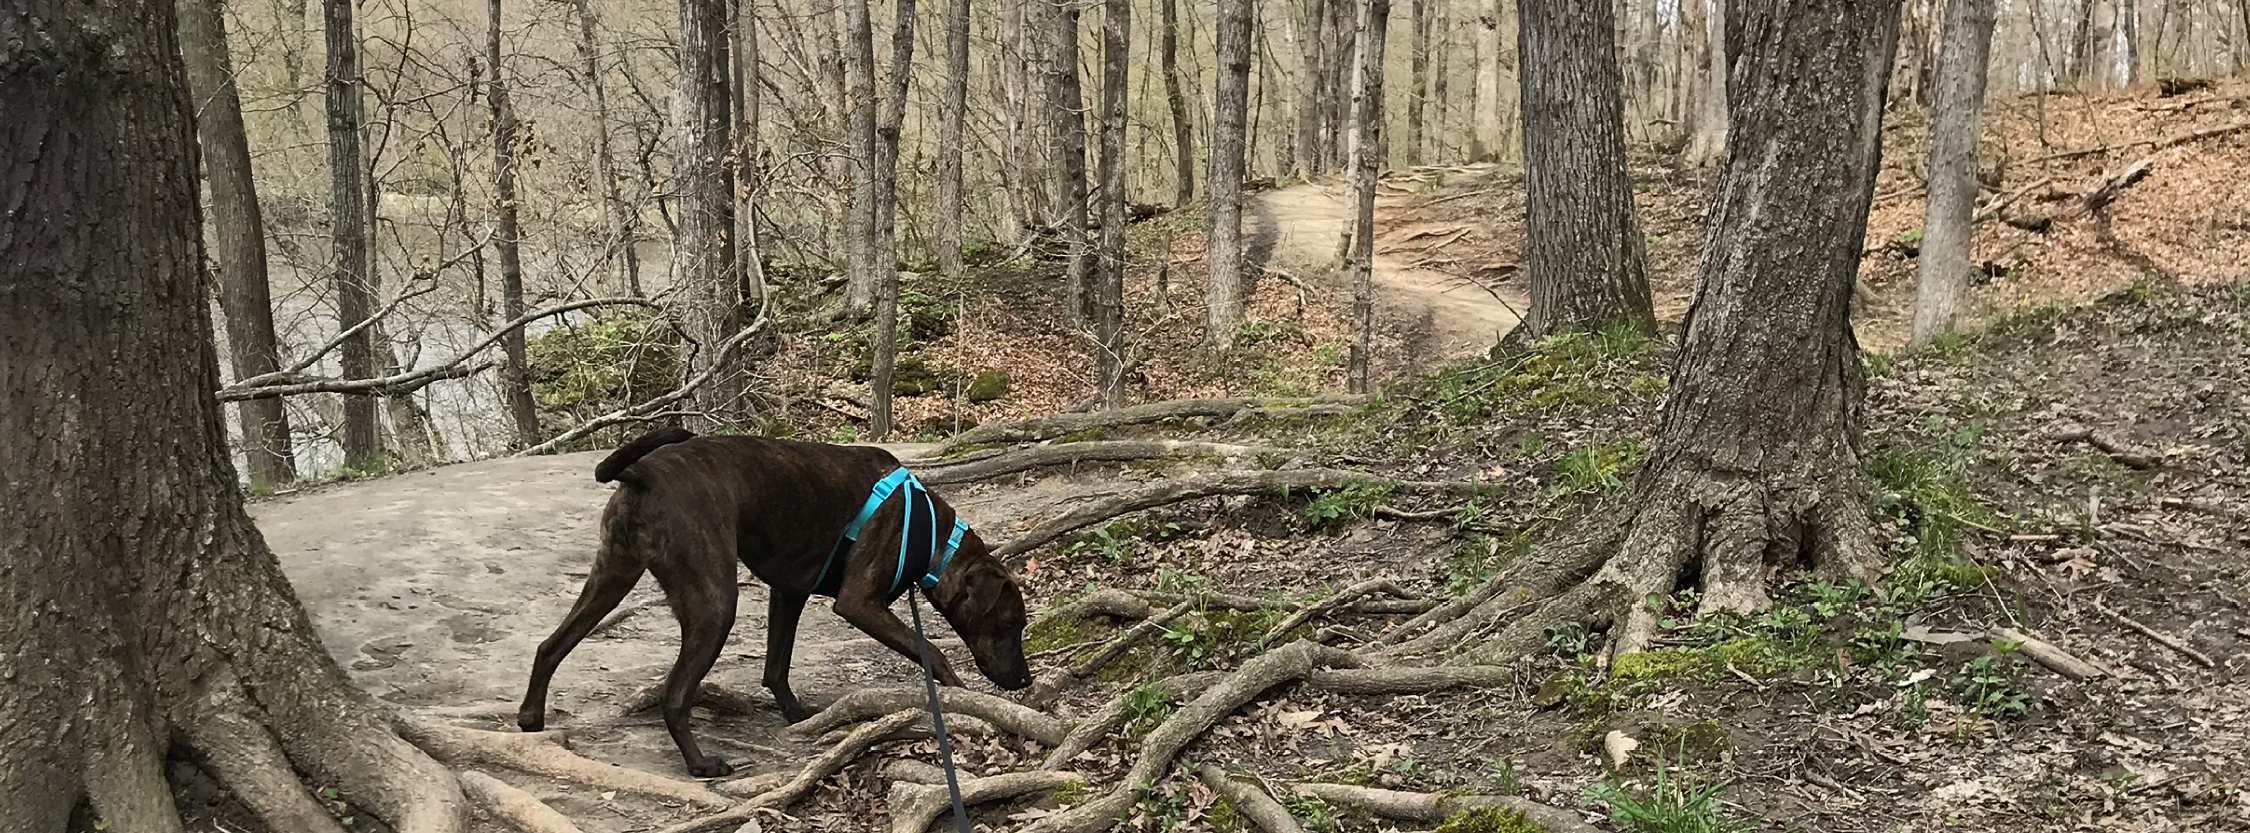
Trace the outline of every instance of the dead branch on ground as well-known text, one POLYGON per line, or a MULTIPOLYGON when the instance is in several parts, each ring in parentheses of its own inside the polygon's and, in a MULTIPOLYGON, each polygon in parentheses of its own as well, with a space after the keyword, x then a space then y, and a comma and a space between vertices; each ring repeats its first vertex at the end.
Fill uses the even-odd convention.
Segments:
POLYGON ((2194 648, 2182 639, 2167 633, 2160 631, 2098 603, 2093 608, 2098 612, 2124 626, 2186 657, 2207 668, 2216 668, 2217 664, 2212 658, 2194 648))
POLYGON ((1264 642, 1269 643, 1282 638, 1297 628, 1319 617, 1358 601, 1364 597, 1378 593, 1399 596, 1405 595, 1403 589, 1391 579, 1380 578, 1363 581, 1350 586, 1332 596, 1314 603, 1301 606, 1289 616, 1272 628, 1263 638, 1264 642))
POLYGON ((2250 120, 2214 127, 2191 131, 2153 140, 2139 140, 2084 149, 2053 153, 2027 161, 2034 163, 2075 158, 2146 145, 2150 147, 2151 152, 2162 150, 2185 143, 2226 135, 2250 129, 2250 120))
POLYGON ((2057 443, 2085 442, 2123 465, 2137 469, 2149 469, 2160 468, 2163 463, 2162 455, 2136 451, 2120 439, 2109 433, 2081 427, 2073 427, 2054 433, 2053 438, 2057 443))
POLYGON ((1050 466, 1197 458, 1239 459, 1267 455, 1288 455, 1294 453, 1287 449, 1206 442, 1166 440, 1122 440, 1043 444, 972 460, 908 461, 921 481, 933 485, 966 483, 1050 466))
POLYGON ((2079 658, 2050 643, 2011 628, 1997 628, 1992 630, 1990 635, 2001 640, 2018 644, 2022 653, 2044 667, 2073 680, 2082 680, 2102 677, 2108 675, 2106 669, 2079 658))
POLYGON ((1301 489, 1308 490, 1366 484, 1389 484, 1406 491, 1469 492, 1489 486, 1467 481, 1397 481, 1370 473, 1337 469, 1296 469, 1265 471, 1221 471, 1164 481, 1134 490, 1118 492, 1045 521, 1023 535, 994 550, 995 555, 1005 557, 1033 550, 1069 533, 1121 515, 1201 497, 1275 493, 1301 489))
POLYGON ((1095 413, 1052 415, 1011 422, 980 425, 940 441, 937 445, 946 450, 996 443, 1039 442, 1079 432, 1155 422, 1180 418, 1227 418, 1249 409, 1272 408, 1302 409, 1312 405, 1333 404, 1356 405, 1365 401, 1365 396, 1328 396, 1305 399, 1243 397, 1211 399, 1168 400, 1095 413))

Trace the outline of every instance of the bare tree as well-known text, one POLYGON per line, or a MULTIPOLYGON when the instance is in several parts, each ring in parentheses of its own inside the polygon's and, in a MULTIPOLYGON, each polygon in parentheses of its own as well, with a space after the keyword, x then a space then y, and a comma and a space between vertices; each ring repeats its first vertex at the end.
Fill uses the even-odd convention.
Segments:
POLYGON ((1952 330, 1960 296, 1968 282, 1977 181, 1979 128, 1985 90, 1990 42, 1996 18, 1994 0, 1948 0, 1945 22, 1929 160, 1928 195, 1920 250, 1913 340, 1922 343, 1952 330))
POLYGON ((760 245, 759 222, 756 197, 763 185, 762 148, 760 141, 762 75, 755 0, 730 0, 731 55, 729 63, 732 73, 730 88, 734 118, 731 134, 731 150, 734 205, 734 248, 740 303, 745 310, 761 310, 766 302, 765 266, 760 245))
POLYGON ((1425 114, 1429 96, 1431 41, 1435 9, 1444 0, 1411 0, 1411 31, 1410 80, 1407 98, 1405 122, 1407 152, 1404 159, 1408 164, 1420 164, 1425 158, 1425 114))
POLYGON ((1034 116, 1045 112, 1044 75, 1035 85, 1033 66, 1045 66, 1041 57, 1051 52, 1040 45, 1045 43, 1045 11, 1052 9, 1047 0, 1003 0, 1000 51, 1002 92, 1000 98, 1006 128, 1008 155, 1013 160, 1010 197, 1012 215, 1017 229, 1032 229, 1047 223, 1046 192, 1052 177, 1044 174, 1051 168, 1044 162, 1040 132, 1046 121, 1034 116))
POLYGON ((1647 650, 1676 584, 1693 569, 1704 612, 1745 611, 1768 602, 1767 579, 1806 568, 1828 576, 1873 578, 1882 559, 1871 534, 1858 442, 1864 378, 1848 314, 1879 160, 1881 114, 1899 10, 1895 0, 1844 0, 1816 5, 1785 0, 1732 0, 1726 5, 1737 89, 1725 168, 1711 207, 1697 286, 1652 451, 1618 517, 1589 520, 1590 532, 1517 581, 1535 596, 1566 587, 1471 653, 1478 658, 1514 657, 1544 642, 1546 627, 1587 618, 1610 622, 1613 655, 1647 650))
POLYGON ((944 32, 947 50, 936 147, 937 208, 932 215, 935 227, 934 241, 939 269, 947 275, 959 275, 962 269, 964 195, 962 164, 965 126, 968 112, 970 8, 969 0, 947 0, 945 7, 944 32))
POLYGON ((892 393, 898 338, 898 309, 900 286, 895 243, 896 172, 902 123, 912 71, 914 0, 896 0, 892 52, 886 99, 877 128, 877 143, 873 176, 876 196, 872 266, 876 283, 875 322, 871 367, 872 404, 869 422, 871 439, 885 441, 893 430, 892 393))
POLYGON ((1354 205, 1353 235, 1348 257, 1352 288, 1352 338, 1347 365, 1347 387, 1353 394, 1369 391, 1370 337, 1372 326, 1373 219, 1384 96, 1383 73, 1390 0, 1366 0, 1357 27, 1356 61, 1352 82, 1352 125, 1350 170, 1354 205))
POLYGON ((1195 187, 1193 132, 1186 99, 1182 91, 1177 58, 1177 0, 1160 0, 1161 21, 1160 38, 1160 70, 1164 76, 1166 100, 1172 118, 1176 165, 1175 207, 1184 207, 1193 199, 1195 187))
MULTIPOLYGON (((234 378, 245 379, 279 370, 279 351, 272 313, 262 211, 255 186, 246 133, 219 0, 182 0, 177 6, 180 47, 199 116, 196 125, 205 179, 211 189, 212 207, 209 224, 215 246, 212 257, 220 305, 224 314, 234 378)), ((288 415, 279 399, 240 403, 237 410, 250 484, 254 490, 269 490, 290 483, 295 477, 288 415)))
POLYGON ((1570 0, 1520 0, 1519 53, 1527 203, 1526 269, 1530 280, 1531 305, 1523 335, 1537 337, 1566 332, 1597 332, 1620 325, 1645 334, 1655 332, 1643 240, 1636 218, 1624 147, 1622 84, 1609 2, 1581 3, 1570 0))
POLYGON ((1301 180, 1309 180, 1325 167, 1319 148, 1323 100, 1333 94, 1322 80, 1329 77, 1327 66, 1330 59, 1327 49, 1331 39, 1327 30, 1331 18, 1327 11, 1330 0, 1302 0, 1296 27, 1303 69, 1297 81, 1298 88, 1294 140, 1295 175, 1301 180))
POLYGON ((1104 0, 1102 19, 1102 107, 1098 150, 1100 172, 1098 274, 1093 301, 1097 360, 1098 394, 1105 408, 1120 408, 1125 402, 1125 345, 1123 329, 1123 279, 1125 267, 1126 178, 1124 146, 1128 112, 1128 66, 1130 38, 1130 0, 1104 0))
POLYGON ((845 13, 844 60, 846 130, 851 182, 851 200, 844 231, 847 266, 846 308, 856 312, 870 309, 876 301, 875 223, 879 196, 874 175, 877 159, 875 67, 870 7, 873 0, 845 0, 842 4, 845 13))
POLYGON ((690 396, 695 425, 710 432, 738 423, 745 379, 734 359, 713 349, 743 327, 739 280, 735 275, 732 177, 728 169, 731 113, 727 1, 723 0, 680 0, 680 41, 678 51, 678 83, 672 103, 676 147, 673 178, 678 217, 673 246, 673 283, 681 291, 677 311, 684 343, 679 368, 681 381, 697 378, 716 362, 723 365, 690 396))
POLYGON ((1073 3, 1065 0, 1051 8, 1048 19, 1048 113, 1060 238, 1066 253, 1066 305, 1073 320, 1083 322, 1089 319, 1087 290, 1093 264, 1088 228, 1085 115, 1079 76, 1079 11, 1073 3))
POLYGON ((130 0, 98 4, 27 0, 12 7, 0 59, 0 97, 10 114, 0 122, 0 206, 38 206, 36 222, 11 222, 0 238, 0 382, 0 421, 11 439, 0 445, 0 502, 9 515, 0 532, 0 631, 7 641, 7 695, 1 697, 0 826, 10 830, 110 829, 178 833, 184 826, 164 772, 168 754, 192 755, 271 830, 343 833, 344 829, 302 784, 352 784, 353 799, 402 833, 455 833, 467 826, 467 810, 453 775, 392 733, 392 710, 356 688, 328 653, 241 503, 219 404, 209 395, 220 379, 204 302, 191 101, 185 82, 171 3, 130 0))
MULTIPOLYGON (((494 148, 494 193, 497 215, 494 243, 502 281, 502 320, 513 320, 526 312, 519 242, 521 237, 516 188, 515 117, 510 101, 502 60, 502 0, 487 0, 488 26, 486 49, 488 99, 494 148)), ((541 434, 537 406, 530 389, 525 338, 521 329, 514 329, 504 339, 503 348, 507 358, 502 370, 501 391, 515 427, 515 448, 526 448, 540 444, 541 434)))
POLYGON ((1241 223, 1253 13, 1250 0, 1218 0, 1216 36, 1217 70, 1206 177, 1209 203, 1206 266, 1206 343, 1229 347, 1242 326, 1246 306, 1241 223))
MULTIPOLYGON (((1728 60, 1724 34, 1725 18, 1724 14, 1705 14, 1708 4, 1702 0, 1683 0, 1683 21, 1696 20, 1698 25, 1684 27, 1690 37, 1699 38, 1692 51, 1703 66, 1695 76, 1699 80, 1686 155, 1686 162, 1696 168, 1711 168, 1722 161, 1727 140, 1728 98, 1728 60)), ((1724 0, 1716 0, 1722 9, 1724 0)))
MULTIPOLYGON (((357 35, 353 0, 322 0, 327 56, 325 80, 331 181, 331 237, 334 260, 333 280, 340 332, 369 318, 374 306, 369 246, 370 201, 360 129, 363 115, 357 35)), ((373 399, 363 396, 345 396, 342 401, 344 466, 369 471, 383 466, 383 452, 373 399)), ((340 353, 342 374, 350 379, 375 376, 375 328, 369 326, 347 339, 340 353)))

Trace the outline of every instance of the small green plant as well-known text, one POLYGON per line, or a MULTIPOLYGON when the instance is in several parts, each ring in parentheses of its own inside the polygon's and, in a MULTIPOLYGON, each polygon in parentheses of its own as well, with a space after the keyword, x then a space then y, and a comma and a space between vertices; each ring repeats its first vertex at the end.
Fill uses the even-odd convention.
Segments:
POLYGON ((1315 527, 1325 527, 1341 521, 1363 519, 1371 515, 1376 507, 1396 489, 1395 484, 1384 482, 1363 482, 1332 489, 1318 490, 1306 508, 1306 515, 1315 527))
POLYGON ((1154 586, 1158 592, 1198 597, 1211 592, 1210 581, 1208 577, 1198 573, 1183 571, 1167 567, 1160 570, 1154 586))
POLYGON ((832 444, 849 444, 858 442, 860 438, 859 432, 855 426, 847 424, 837 426, 828 436, 828 442, 832 444))
POLYGON ((1974 713, 1995 720, 2020 720, 2028 716, 2032 704, 2030 696, 2017 686, 2022 672, 2019 664, 2002 660, 1993 654, 1977 657, 1965 663, 1952 680, 1953 689, 1962 697, 1964 706, 1974 713))
POLYGON ((1123 730, 1127 737, 1138 738, 1160 725, 1171 716, 1173 709, 1171 692, 1161 684, 1153 681, 1141 683, 1129 691, 1126 700, 1126 719, 1123 730))
POLYGON ((1167 627, 1161 638, 1170 645, 1170 652, 1175 659, 1189 665, 1200 664, 1213 651, 1213 642, 1203 628, 1192 624, 1178 624, 1167 627))
POLYGON ((1900 726, 1910 731, 1918 731, 1928 723, 1927 692, 1926 686, 1917 683, 1906 690, 1901 696, 1896 718, 1900 726))
POLYGON ((1323 366, 1330 367, 1342 365, 1344 357, 1342 351, 1330 344, 1323 343, 1315 346, 1312 355, 1313 361, 1323 366))
POLYGON ((1548 828, 1526 820, 1520 811, 1489 807, 1464 811, 1450 816, 1433 829, 1431 833, 1546 833, 1548 828))
POLYGON ((1291 815, 1301 820, 1306 830, 1312 833, 1338 833, 1340 826, 1338 821, 1322 802, 1306 795, 1293 793, 1284 800, 1291 815))
POLYGON ((1072 543, 1065 551, 1069 554, 1091 553, 1098 555, 1109 563, 1116 564, 1126 561, 1131 554, 1131 542, 1129 537, 1120 534, 1109 526, 1103 526, 1095 529, 1079 540, 1072 543))
POLYGON ((1617 442, 1575 448, 1554 464, 1558 482, 1555 490, 1562 495, 1612 491, 1624 486, 1624 476, 1638 461, 1640 447, 1637 441, 1626 440, 1617 442))
POLYGON ((1719 795, 1726 785, 1722 782, 1697 783, 1668 768, 1662 760, 1658 760, 1652 782, 1646 790, 1637 792, 1626 789, 1613 773, 1609 779, 1589 786, 1585 792, 1589 799, 1604 806, 1612 822, 1633 833, 1733 833, 1750 829, 1724 816, 1719 795))
POLYGON ((1502 759, 1493 764, 1493 775, 1501 795, 1519 795, 1522 791, 1520 782, 1516 767, 1516 761, 1512 759, 1502 759))
POLYGON ((1835 584, 1823 581, 1807 585, 1806 589, 1811 597, 1815 615, 1822 620, 1832 619, 1851 609, 1854 605, 1870 593, 1865 583, 1855 578, 1842 584, 1835 584))
POLYGON ((1904 637, 1904 620, 1892 617, 1877 625, 1862 627, 1852 636, 1850 649, 1853 660, 1861 665, 1887 672, 1917 664, 1922 653, 1918 643, 1904 637))
POLYGON ((1567 658, 1575 658, 1590 654, 1593 646, 1595 637, 1582 622, 1571 621, 1562 624, 1551 626, 1546 629, 1546 648, 1550 653, 1567 658))

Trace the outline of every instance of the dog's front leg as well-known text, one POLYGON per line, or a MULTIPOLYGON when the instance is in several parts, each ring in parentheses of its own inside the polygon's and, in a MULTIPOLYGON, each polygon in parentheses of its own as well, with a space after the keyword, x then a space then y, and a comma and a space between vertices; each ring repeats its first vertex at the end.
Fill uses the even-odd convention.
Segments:
POLYGON ((792 663, 794 641, 801 615, 808 598, 807 594, 772 588, 770 593, 767 627, 767 650, 764 665, 763 684, 772 694, 785 719, 792 724, 812 717, 813 712, 794 697, 789 685, 789 675, 792 663))
MULTIPOLYGON (((837 614, 878 641, 919 664, 920 657, 914 632, 884 604, 869 597, 851 593, 847 587, 846 593, 837 600, 834 609, 837 614)), ((945 656, 932 645, 930 651, 932 674, 939 683, 959 688, 963 683, 945 656)))

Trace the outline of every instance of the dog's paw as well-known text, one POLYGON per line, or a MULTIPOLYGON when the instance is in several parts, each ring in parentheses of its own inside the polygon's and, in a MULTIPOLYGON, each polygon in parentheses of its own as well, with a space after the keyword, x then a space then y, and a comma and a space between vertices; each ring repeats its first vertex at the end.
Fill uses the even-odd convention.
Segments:
POLYGON ((728 776, 733 772, 733 768, 725 762, 717 758, 706 758, 703 762, 690 764, 688 768, 691 774, 698 778, 718 778, 728 776))
POLYGON ((527 733, 535 733, 543 731, 545 727, 545 718, 543 713, 537 712, 526 711, 518 713, 517 723, 520 729, 527 733))
POLYGON ((787 723, 792 724, 801 723, 811 718, 817 714, 815 710, 799 705, 789 705, 782 708, 783 715, 787 723))

